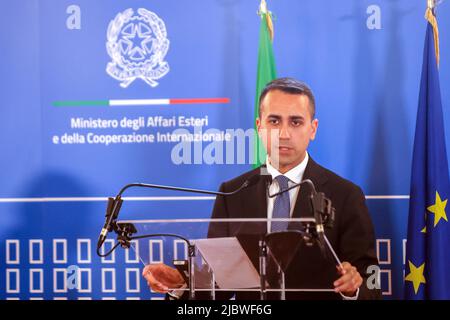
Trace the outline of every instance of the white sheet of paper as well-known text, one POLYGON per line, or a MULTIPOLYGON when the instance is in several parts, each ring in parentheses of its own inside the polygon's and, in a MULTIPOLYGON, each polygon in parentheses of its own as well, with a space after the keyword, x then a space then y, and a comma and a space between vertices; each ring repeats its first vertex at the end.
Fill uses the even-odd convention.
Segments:
POLYGON ((260 288, 260 279, 259 274, 237 239, 234 237, 226 238, 212 238, 195 240, 195 245, 214 272, 216 282, 221 289, 239 289, 260 288))

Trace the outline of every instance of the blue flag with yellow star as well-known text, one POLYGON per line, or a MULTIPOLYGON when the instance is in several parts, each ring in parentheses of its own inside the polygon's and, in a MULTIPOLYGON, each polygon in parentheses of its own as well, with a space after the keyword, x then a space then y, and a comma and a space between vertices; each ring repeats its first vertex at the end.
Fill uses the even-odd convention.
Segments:
POLYGON ((407 238, 404 291, 406 299, 422 300, 427 299, 450 299, 450 224, 447 216, 448 208, 447 204, 450 193, 450 183, 445 138, 438 69, 439 57, 438 31, 436 19, 432 10, 428 8, 426 17, 428 21, 426 33, 415 136, 414 143, 409 211, 408 233, 407 238))

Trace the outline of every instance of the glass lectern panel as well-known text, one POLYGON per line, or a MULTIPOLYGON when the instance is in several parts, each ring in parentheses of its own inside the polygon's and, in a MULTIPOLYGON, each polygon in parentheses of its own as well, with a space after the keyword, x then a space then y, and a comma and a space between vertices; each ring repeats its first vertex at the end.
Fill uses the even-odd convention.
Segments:
POLYGON ((177 269, 185 281, 185 285, 180 288, 170 288, 178 291, 182 290, 198 299, 227 299, 234 295, 252 299, 264 298, 268 299, 311 298, 327 298, 331 295, 335 296, 333 283, 338 277, 337 269, 338 259, 325 236, 317 234, 313 219, 183 219, 165 220, 138 220, 118 221, 118 226, 126 231, 120 241, 126 250, 132 250, 144 265, 162 263, 177 269), (268 233, 268 228, 273 221, 289 221, 288 231, 268 233))

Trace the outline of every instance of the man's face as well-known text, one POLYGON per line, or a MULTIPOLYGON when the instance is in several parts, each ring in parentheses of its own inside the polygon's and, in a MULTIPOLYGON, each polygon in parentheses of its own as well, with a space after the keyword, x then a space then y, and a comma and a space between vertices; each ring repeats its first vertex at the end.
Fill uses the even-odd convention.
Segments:
POLYGON ((312 119, 309 107, 309 98, 305 95, 291 94, 283 92, 279 90, 273 90, 268 93, 263 100, 260 117, 256 121, 258 132, 266 148, 271 164, 275 166, 281 173, 285 173, 297 165, 304 159, 310 140, 314 140, 318 125, 318 119, 312 119))

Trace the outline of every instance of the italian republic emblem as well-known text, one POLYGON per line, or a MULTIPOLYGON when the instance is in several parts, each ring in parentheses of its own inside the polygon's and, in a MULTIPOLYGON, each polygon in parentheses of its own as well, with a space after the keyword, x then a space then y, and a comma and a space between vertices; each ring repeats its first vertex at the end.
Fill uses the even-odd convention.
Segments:
POLYGON ((107 51, 112 60, 107 66, 106 71, 110 76, 122 82, 119 84, 124 88, 128 87, 135 79, 140 78, 152 87, 158 86, 157 78, 159 79, 168 73, 170 69, 168 63, 163 60, 166 56, 169 46, 165 24, 155 13, 140 7, 135 15, 133 9, 130 8, 117 14, 114 20, 110 22, 107 32, 107 41, 106 45, 107 51))

